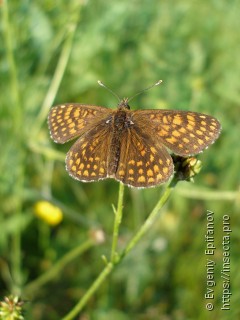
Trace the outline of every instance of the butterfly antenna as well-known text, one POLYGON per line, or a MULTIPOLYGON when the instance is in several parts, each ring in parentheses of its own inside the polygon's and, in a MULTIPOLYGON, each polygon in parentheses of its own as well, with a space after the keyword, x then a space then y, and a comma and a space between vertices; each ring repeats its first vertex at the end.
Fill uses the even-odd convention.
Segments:
POLYGON ((164 81, 160 80, 159 81, 152 85, 142 90, 134 95, 130 98, 127 100, 130 101, 131 100, 137 96, 150 89, 154 87, 155 86, 161 85, 160 84, 164 81))
POLYGON ((99 85, 103 87, 107 90, 118 99, 119 103, 121 101, 120 97, 112 90, 104 84, 99 80, 97 81, 99 85))

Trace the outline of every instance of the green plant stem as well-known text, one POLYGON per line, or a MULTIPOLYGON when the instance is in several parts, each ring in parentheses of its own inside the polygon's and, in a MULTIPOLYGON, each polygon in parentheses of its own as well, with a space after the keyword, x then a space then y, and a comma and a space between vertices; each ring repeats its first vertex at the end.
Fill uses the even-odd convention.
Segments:
MULTIPOLYGON (((162 196, 148 217, 145 222, 136 234, 123 251, 121 255, 116 260, 115 258, 116 250, 115 252, 116 245, 112 244, 112 260, 108 263, 84 295, 76 305, 62 320, 70 320, 74 319, 83 308, 92 296, 97 290, 104 281, 110 274, 115 268, 134 247, 145 234, 153 224, 157 217, 159 211, 169 198, 172 190, 175 185, 175 181, 172 181, 166 189, 162 196)), ((123 187, 120 186, 119 193, 118 205, 119 215, 122 215, 121 211, 122 209, 123 187)), ((114 236, 115 241, 117 241, 119 224, 115 220, 116 226, 114 224, 114 228, 116 232, 114 236)), ((116 213, 116 220, 117 218, 117 212, 116 213)))
POLYGON ((119 186, 119 191, 118 202, 118 206, 116 211, 114 211, 115 216, 113 232, 113 237, 111 253, 111 262, 114 262, 114 260, 116 256, 116 249, 118 240, 119 228, 122 218, 123 202, 124 190, 124 186, 120 181, 119 186))
MULTIPOLYGON (((18 135, 22 130, 22 124, 23 114, 20 102, 20 93, 17 68, 14 53, 14 47, 12 39, 14 39, 14 35, 12 32, 12 26, 11 19, 9 16, 9 12, 8 1, 6 0, 2 4, 2 24, 5 48, 6 48, 6 54, 9 67, 10 85, 11 90, 9 96, 9 102, 11 106, 8 111, 13 122, 12 124, 13 134, 13 143, 20 148, 20 152, 16 156, 15 162, 16 166, 13 170, 13 175, 16 181, 11 191, 14 200, 13 211, 15 215, 21 215, 22 211, 22 193, 24 182, 24 173, 22 164, 25 158, 25 153, 21 150, 22 140, 22 135, 18 135)), ((16 229, 12 236, 10 244, 11 262, 11 274, 12 276, 11 291, 16 294, 21 294, 21 287, 23 280, 21 269, 21 229, 16 229)))
POLYGON ((93 246, 95 245, 95 243, 92 239, 85 242, 77 247, 73 249, 61 258, 58 262, 54 264, 55 265, 38 278, 30 283, 25 287, 24 292, 27 295, 31 295, 31 296, 42 286, 51 280, 57 277, 59 274, 67 264, 73 260, 93 246))
POLYGON ((10 23, 9 15, 8 2, 7 0, 3 0, 2 9, 3 25, 6 51, 7 59, 9 66, 10 81, 11 85, 11 90, 10 99, 12 98, 12 102, 14 107, 9 108, 9 110, 12 114, 12 119, 14 122, 13 128, 17 134, 21 126, 22 120, 22 112, 20 102, 20 94, 18 77, 17 68, 14 55, 14 49, 12 39, 14 39, 12 32, 12 23, 10 23))
POLYGON ((70 24, 69 27, 68 34, 64 44, 58 61, 57 66, 50 85, 47 93, 43 102, 39 113, 36 121, 33 128, 34 136, 38 133, 42 125, 46 120, 49 110, 52 105, 54 101, 65 72, 72 48, 73 40, 77 26, 80 14, 80 8, 82 4, 80 0, 78 6, 74 11, 78 13, 76 16, 75 21, 70 24))
POLYGON ((52 148, 41 145, 38 143, 34 143, 36 142, 33 141, 29 142, 29 148, 34 152, 38 154, 44 155, 47 159, 56 160, 64 162, 66 157, 66 154, 62 152, 56 150, 52 148))
POLYGON ((112 272, 113 268, 113 264, 110 262, 109 262, 90 287, 79 302, 76 305, 62 320, 69 320, 74 319, 77 315, 79 313, 99 287, 104 281, 111 272, 112 272))
POLYGON ((122 258, 131 251, 139 241, 151 227, 155 221, 159 212, 159 211, 167 201, 168 200, 170 195, 173 188, 173 184, 170 184, 165 190, 164 194, 162 196, 148 217, 144 223, 140 228, 139 230, 133 238, 129 243, 120 256, 120 259, 124 259, 122 258))
POLYGON ((177 193, 187 198, 192 199, 199 199, 207 201, 208 200, 229 201, 238 201, 236 200, 240 198, 240 190, 236 191, 216 191, 209 188, 210 189, 205 189, 198 187, 195 186, 194 188, 185 187, 181 188, 178 188, 177 193))

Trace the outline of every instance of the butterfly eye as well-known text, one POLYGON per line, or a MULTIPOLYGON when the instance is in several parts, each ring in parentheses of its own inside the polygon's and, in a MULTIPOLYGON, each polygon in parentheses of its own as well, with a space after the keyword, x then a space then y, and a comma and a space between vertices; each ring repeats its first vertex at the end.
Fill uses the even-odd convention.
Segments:
POLYGON ((112 118, 108 119, 104 122, 107 124, 113 123, 112 122, 112 118))
POLYGON ((130 128, 134 123, 130 118, 126 120, 128 121, 125 122, 125 128, 130 128))

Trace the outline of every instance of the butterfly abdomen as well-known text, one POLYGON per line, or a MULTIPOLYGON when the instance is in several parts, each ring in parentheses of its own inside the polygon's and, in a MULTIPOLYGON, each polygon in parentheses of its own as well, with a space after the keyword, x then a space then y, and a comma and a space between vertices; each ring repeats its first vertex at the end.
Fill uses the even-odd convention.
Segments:
POLYGON ((108 172, 110 176, 115 174, 117 172, 120 156, 121 145, 122 137, 130 127, 133 123, 131 120, 131 112, 120 109, 118 109, 112 118, 112 122, 111 124, 113 132, 112 136, 112 140, 110 146, 109 159, 108 161, 109 165, 108 172))

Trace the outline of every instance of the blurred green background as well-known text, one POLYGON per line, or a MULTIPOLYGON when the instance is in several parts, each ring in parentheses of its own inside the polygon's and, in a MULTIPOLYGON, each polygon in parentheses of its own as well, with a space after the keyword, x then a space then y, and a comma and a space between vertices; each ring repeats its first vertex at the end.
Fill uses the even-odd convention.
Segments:
MULTIPOLYGON (((198 157, 203 163, 203 169, 193 183, 179 182, 156 224, 118 267, 111 276, 91 299, 78 319, 114 320, 143 319, 236 319, 240 317, 239 231, 240 221, 239 167, 240 159, 239 137, 240 75, 240 2, 211 0, 193 1, 134 0, 52 1, 2 1, 0 3, 0 127, 1 145, 0 168, 0 297, 14 293, 25 299, 26 319, 60 319, 72 308, 104 267, 101 255, 110 255, 114 216, 112 206, 117 203, 119 184, 112 180, 86 184, 74 180, 65 172, 64 157, 72 143, 57 145, 51 141, 47 126, 47 115, 51 105, 67 102, 77 102, 102 105, 115 108, 117 104, 116 98, 99 86, 97 80, 101 80, 122 97, 130 96, 161 79, 164 84, 135 98, 131 103, 133 109, 167 108, 197 111, 213 115, 221 122, 223 130, 218 141, 198 157), (204 254, 207 210, 214 211, 214 233, 216 248, 213 258, 215 264, 214 311, 206 311, 206 261, 208 257, 204 254), (231 311, 222 311, 222 280, 220 274, 222 266, 222 221, 225 214, 230 216, 231 232, 231 311), (79 245, 89 243, 96 229, 105 232, 105 243, 98 245, 92 245, 81 255, 67 264, 58 276, 26 293, 26 287, 49 269, 66 254, 79 245), (63 213, 63 220, 54 226, 46 219, 42 220, 36 207, 44 200, 56 205, 63 213)), ((164 185, 156 188, 143 190, 125 188, 123 221, 120 230, 120 252, 142 224, 161 195, 164 185)), ((55 211, 51 208, 44 213, 51 215, 55 211)))

